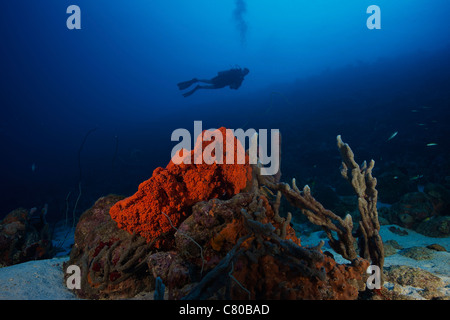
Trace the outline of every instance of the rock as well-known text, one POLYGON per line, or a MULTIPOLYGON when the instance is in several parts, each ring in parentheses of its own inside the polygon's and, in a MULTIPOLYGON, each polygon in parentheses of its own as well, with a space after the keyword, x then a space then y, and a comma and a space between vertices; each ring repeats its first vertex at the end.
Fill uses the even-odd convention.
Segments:
POLYGON ((432 203, 435 215, 450 215, 450 190, 446 189, 444 186, 437 184, 432 183, 428 183, 424 188, 424 193, 426 193, 432 203))
POLYGON ((393 266, 385 267, 384 269, 385 281, 388 281, 394 283, 394 289, 397 285, 404 286, 411 286, 416 288, 420 288, 425 289, 419 293, 425 298, 428 299, 432 299, 444 295, 438 290, 445 286, 444 282, 440 278, 425 270, 418 268, 411 267, 407 266, 401 266, 395 265, 393 266))
MULTIPOLYGON (((114 195, 99 198, 94 205, 81 216, 75 230, 75 242, 72 248, 69 261, 64 264, 64 271, 71 265, 79 266, 81 273, 81 289, 73 290, 79 298, 90 299, 109 299, 130 298, 143 291, 151 289, 155 282, 153 278, 149 276, 145 258, 151 250, 151 245, 146 243, 145 239, 137 235, 133 235, 117 227, 117 223, 110 217, 109 208, 124 197, 114 195)), ((71 274, 65 272, 66 279, 71 274)))
POLYGON ((148 266, 154 278, 160 277, 165 286, 168 288, 168 299, 179 299, 186 295, 185 286, 190 284, 192 273, 189 269, 189 265, 183 261, 180 255, 173 251, 169 252, 156 252, 149 257, 147 261, 148 266))
POLYGON ((389 226, 389 231, 390 231, 395 234, 402 236, 404 236, 408 235, 408 232, 405 230, 392 226, 390 228, 389 226))
POLYGON ((386 225, 388 225, 393 224, 385 218, 383 217, 379 217, 378 219, 379 223, 381 226, 386 225))
POLYGON ((48 225, 45 221, 45 215, 44 208, 41 214, 34 207, 31 211, 21 208, 9 213, 0 223, 0 265, 8 266, 32 260, 46 259, 51 258, 53 254, 51 238, 48 225))
POLYGON ((433 215, 433 206, 431 202, 428 198, 426 194, 421 192, 412 192, 406 194, 401 197, 400 201, 392 205, 389 211, 390 215, 389 221, 394 224, 410 229, 414 230, 419 223, 433 215))
POLYGON ((424 288, 424 290, 418 293, 421 295, 421 296, 428 300, 450 300, 450 297, 446 295, 441 291, 434 288, 424 288))
POLYGON ((417 226, 416 231, 426 236, 433 237, 441 238, 450 236, 450 216, 435 216, 422 222, 417 226))
POLYGON ((391 211, 390 209, 391 205, 387 205, 389 206, 381 206, 377 207, 378 214, 378 218, 380 225, 385 225, 394 224, 394 221, 391 221, 391 211))
POLYGON ((387 257, 393 255, 397 253, 397 249, 395 249, 392 245, 384 243, 384 253, 385 257, 387 257))
POLYGON ((397 241, 393 240, 388 240, 384 243, 389 244, 394 248, 397 249, 401 250, 399 249, 403 249, 403 248, 397 241))
POLYGON ((433 258, 433 251, 429 249, 422 247, 410 247, 412 248, 407 248, 400 251, 399 254, 400 254, 406 257, 416 260, 429 260, 433 258))
POLYGON ((427 248, 432 250, 439 251, 447 251, 444 247, 438 244, 430 244, 432 245, 428 245, 427 248))
POLYGON ((393 255, 397 253, 398 249, 402 249, 402 247, 394 240, 389 240, 383 243, 385 256, 389 256, 393 255))
POLYGON ((442 279, 423 269, 400 265, 392 265, 384 268, 385 280, 405 286, 412 286, 418 288, 434 288, 443 287, 444 283, 442 279))

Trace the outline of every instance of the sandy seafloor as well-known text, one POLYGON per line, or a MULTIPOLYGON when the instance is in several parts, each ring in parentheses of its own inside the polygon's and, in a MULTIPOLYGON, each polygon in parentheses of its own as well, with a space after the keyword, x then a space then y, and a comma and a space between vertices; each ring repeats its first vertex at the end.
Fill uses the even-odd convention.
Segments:
MULTIPOLYGON (((46 260, 32 261, 7 267, 0 268, 0 299, 5 300, 64 300, 77 299, 74 293, 66 287, 63 278, 63 263, 68 260, 68 255, 46 260)), ((396 240, 401 247, 408 248, 417 246, 422 247, 437 243, 444 247, 448 251, 433 251, 433 259, 425 260, 415 260, 404 256, 397 253, 385 258, 385 266, 400 265, 409 266, 426 270, 439 277, 443 280, 444 286, 439 289, 445 296, 450 296, 450 251, 450 238, 430 238, 417 233, 411 230, 407 230, 408 235, 402 236, 392 233, 389 229, 390 225, 381 227, 380 233, 384 242, 390 240, 396 240)), ((322 240, 326 240, 323 236, 324 232, 320 231, 311 233, 309 237, 301 236, 302 246, 315 246, 322 240)), ((424 289, 406 286, 401 288, 401 293, 415 299, 425 299, 418 293, 424 289)), ((338 263, 348 263, 343 258, 336 254, 334 254, 335 258, 338 263)), ((385 281, 384 286, 389 289, 392 289, 393 285, 385 281)), ((327 245, 322 249, 333 252, 327 245)))

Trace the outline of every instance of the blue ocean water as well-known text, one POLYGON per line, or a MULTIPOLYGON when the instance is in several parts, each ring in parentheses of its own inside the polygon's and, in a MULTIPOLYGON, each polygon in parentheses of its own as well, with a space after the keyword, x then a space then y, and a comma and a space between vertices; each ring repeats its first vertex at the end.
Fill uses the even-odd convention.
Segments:
POLYGON ((315 182, 336 187, 340 162, 335 140, 339 133, 351 146, 360 161, 376 159, 375 174, 382 174, 394 166, 411 178, 418 177, 417 186, 432 182, 450 186, 449 142, 450 74, 450 34, 448 26, 450 3, 446 0, 303 1, 297 0, 270 1, 266 0, 218 1, 199 0, 63 1, 4 1, 0 10, 0 93, 1 201, 0 218, 17 207, 41 207, 49 203, 48 217, 55 220, 64 218, 67 198, 73 208, 81 182, 82 190, 77 215, 90 207, 98 197, 112 193, 130 195, 136 191, 139 183, 149 178, 155 168, 168 163, 174 143, 169 138, 177 127, 193 131, 194 120, 202 120, 204 129, 223 126, 230 128, 280 129, 283 138, 282 151, 283 181, 296 177, 300 184, 315 182), (212 78, 219 72, 236 66, 247 67, 250 71, 239 89, 201 90, 185 99, 175 84, 194 78, 212 78), (80 7, 81 29, 68 29, 66 22, 71 15, 65 11, 71 4, 80 7), (381 29, 369 29, 367 7, 377 5, 381 11, 381 29))

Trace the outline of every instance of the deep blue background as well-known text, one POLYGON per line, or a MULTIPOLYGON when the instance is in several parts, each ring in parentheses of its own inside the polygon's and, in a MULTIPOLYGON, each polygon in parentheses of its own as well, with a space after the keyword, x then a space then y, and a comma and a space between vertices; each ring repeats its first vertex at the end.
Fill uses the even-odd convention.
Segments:
POLYGON ((83 194, 79 207, 80 212, 89 207, 100 196, 110 193, 132 194, 140 183, 150 177, 154 168, 168 163, 174 142, 169 141, 171 132, 177 128, 193 129, 193 120, 202 120, 205 128, 224 126, 232 128, 280 128, 283 135, 283 166, 286 179, 295 176, 301 181, 313 176, 326 177, 338 172, 338 153, 335 149, 335 136, 340 133, 361 159, 376 159, 379 170, 390 160, 409 164, 410 175, 425 174, 429 181, 443 182, 449 174, 448 156, 449 82, 450 33, 448 26, 449 0, 350 1, 248 0, 242 16, 248 28, 242 40, 235 18, 236 2, 199 0, 62 1, 58 0, 28 1, 3 1, 0 7, 0 107, 0 182, 0 217, 20 206, 28 208, 49 203, 49 215, 57 219, 63 216, 66 195, 72 190, 70 201, 72 206, 77 194, 79 174, 78 159, 81 161, 83 194), (175 83, 196 77, 208 78, 235 65, 248 67, 250 72, 240 89, 200 91, 186 99, 181 96, 175 83), (368 30, 366 8, 373 3, 381 7, 382 30, 368 30), (81 7, 81 30, 68 30, 66 9, 71 3, 81 7), (78 158, 78 153, 87 131, 97 129, 88 136, 78 158), (431 141, 439 144, 435 148, 425 147, 431 141), (397 137, 388 142, 389 135, 397 131, 397 137))

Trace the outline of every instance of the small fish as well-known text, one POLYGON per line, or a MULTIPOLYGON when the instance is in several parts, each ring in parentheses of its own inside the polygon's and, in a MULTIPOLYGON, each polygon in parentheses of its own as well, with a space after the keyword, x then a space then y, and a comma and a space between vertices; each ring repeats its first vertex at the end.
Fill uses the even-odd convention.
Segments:
POLYGON ((420 123, 417 125, 421 126, 425 126, 427 124, 420 123))
POLYGON ((398 176, 394 176, 393 179, 397 180, 398 178, 398 176))
POLYGON ((424 176, 422 175, 417 175, 415 176, 410 178, 411 181, 417 180, 422 178, 424 176))
POLYGON ((429 146, 436 146, 439 144, 435 143, 429 143, 425 146, 431 147, 429 146))
POLYGON ((398 133, 398 131, 395 132, 386 140, 389 141, 395 137, 398 133))
POLYGON ((419 111, 417 110, 413 109, 415 110, 412 110, 410 111, 415 113, 419 111))
POLYGON ((31 166, 32 173, 33 171, 34 173, 36 169, 36 165, 34 162, 31 166))

